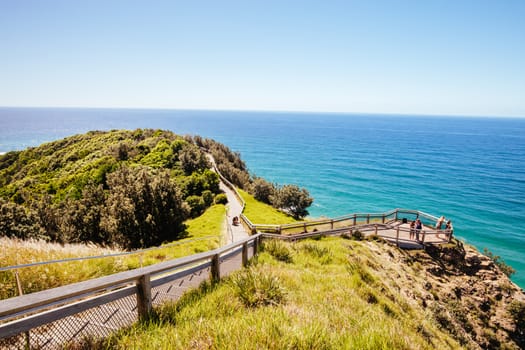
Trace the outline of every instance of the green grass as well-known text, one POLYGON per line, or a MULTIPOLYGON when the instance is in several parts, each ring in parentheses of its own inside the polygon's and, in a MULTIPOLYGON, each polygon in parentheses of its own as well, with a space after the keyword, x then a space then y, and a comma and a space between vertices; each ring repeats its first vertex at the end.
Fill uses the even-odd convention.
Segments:
POLYGON ((439 330, 438 326, 426 318, 426 311, 416 303, 403 303, 404 298, 387 281, 383 281, 374 267, 381 268, 369 246, 376 243, 349 241, 336 238, 327 238, 317 241, 305 241, 293 244, 286 243, 293 257, 292 262, 280 261, 273 256, 275 246, 269 251, 264 250, 248 269, 238 271, 218 284, 205 283, 198 289, 186 293, 177 303, 167 304, 156 310, 154 317, 120 332, 108 340, 102 347, 113 349, 429 349, 440 348, 455 349, 460 347, 450 336, 439 330))
MULTIPOLYGON (((18 270, 24 294, 30 293, 107 275, 193 254, 214 249, 220 246, 223 235, 222 228, 226 211, 225 205, 213 205, 200 217, 186 221, 188 238, 174 242, 178 244, 172 246, 120 257, 112 257, 74 262, 67 262, 22 268, 18 270)), ((70 244, 62 245, 33 240, 23 241, 1 237, 0 242, 2 249, 0 253, 0 266, 8 266, 69 258, 104 255, 122 252, 118 249, 103 248, 86 244, 70 244)), ((14 271, 0 272, 0 300, 18 295, 14 271)))
POLYGON ((219 235, 221 234, 226 213, 226 209, 225 205, 220 204, 214 205, 207 209, 204 214, 194 219, 188 220, 186 222, 187 227, 186 232, 188 233, 188 237, 200 237, 212 235, 219 235))
POLYGON ((243 214, 254 224, 285 224, 299 222, 295 219, 293 217, 274 208, 269 205, 256 200, 253 196, 242 190, 237 190, 245 202, 246 204, 243 214))

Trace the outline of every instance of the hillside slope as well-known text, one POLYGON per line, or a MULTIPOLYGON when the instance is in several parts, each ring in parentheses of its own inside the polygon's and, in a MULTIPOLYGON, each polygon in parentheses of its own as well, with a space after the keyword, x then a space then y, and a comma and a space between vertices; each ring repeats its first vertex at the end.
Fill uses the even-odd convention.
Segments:
POLYGON ((121 332, 107 341, 104 346, 121 349, 154 349, 159 348, 182 349, 380 349, 486 349, 493 348, 518 349, 524 346, 523 329, 525 302, 524 294, 492 263, 473 250, 458 243, 444 249, 430 252, 407 252, 382 242, 345 240, 341 238, 326 238, 315 241, 310 240, 287 243, 276 241, 264 241, 263 251, 250 268, 236 273, 217 285, 204 284, 200 289, 189 293, 175 304, 160 308, 152 320, 121 332))

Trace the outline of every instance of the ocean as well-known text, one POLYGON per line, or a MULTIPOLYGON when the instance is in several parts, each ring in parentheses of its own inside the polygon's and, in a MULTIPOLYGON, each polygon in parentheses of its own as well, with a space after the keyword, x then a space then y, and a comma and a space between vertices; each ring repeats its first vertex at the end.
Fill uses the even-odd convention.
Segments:
POLYGON ((517 270, 512 280, 525 289, 525 119, 507 118, 346 114, 171 110, 98 109, 0 108, 0 152, 17 150, 91 130, 150 128, 166 129, 182 135, 189 134, 212 138, 239 152, 252 173, 280 184, 293 183, 308 189, 315 200, 310 210, 310 217, 333 217, 358 212, 382 212, 397 208, 417 209, 435 215, 452 219, 456 236, 482 250, 487 248, 517 270))

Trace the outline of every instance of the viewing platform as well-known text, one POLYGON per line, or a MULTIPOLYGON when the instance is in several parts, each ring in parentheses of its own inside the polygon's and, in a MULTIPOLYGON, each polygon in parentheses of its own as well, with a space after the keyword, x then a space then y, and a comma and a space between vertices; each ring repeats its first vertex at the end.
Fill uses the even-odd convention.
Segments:
POLYGON ((318 236, 339 235, 357 238, 363 238, 374 235, 382 238, 404 249, 423 249, 425 245, 444 244, 450 242, 453 235, 453 230, 436 228, 439 218, 420 211, 399 208, 385 213, 357 213, 331 219, 314 220, 282 225, 269 225, 253 224, 245 216, 241 215, 242 224, 253 234, 258 233, 264 233, 276 238, 287 239, 302 238, 318 236), (421 221, 421 228, 411 227, 411 223, 417 220, 421 221))

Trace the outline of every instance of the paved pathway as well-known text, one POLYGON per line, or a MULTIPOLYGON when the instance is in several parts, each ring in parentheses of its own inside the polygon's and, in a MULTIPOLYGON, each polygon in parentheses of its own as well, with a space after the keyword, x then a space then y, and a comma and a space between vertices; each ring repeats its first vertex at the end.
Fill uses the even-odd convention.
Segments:
POLYGON ((227 214, 225 226, 226 228, 227 243, 231 243, 248 237, 249 235, 242 224, 241 224, 233 225, 233 218, 235 217, 239 218, 239 217, 242 212, 242 205, 239 201, 233 190, 228 187, 221 181, 220 186, 221 190, 226 194, 228 200, 227 209, 227 214))
MULTIPOLYGON (((226 194, 228 202, 226 206, 227 208, 227 214, 224 225, 226 232, 224 232, 226 239, 227 244, 235 242, 249 236, 248 232, 246 230, 239 220, 239 224, 233 226, 233 218, 235 217, 239 218, 239 217, 242 212, 242 205, 232 189, 230 189, 221 179, 220 184, 220 189, 226 194)), ((215 161, 212 155, 208 153, 206 153, 209 160, 213 165, 212 170, 215 171, 216 167, 215 161)))

